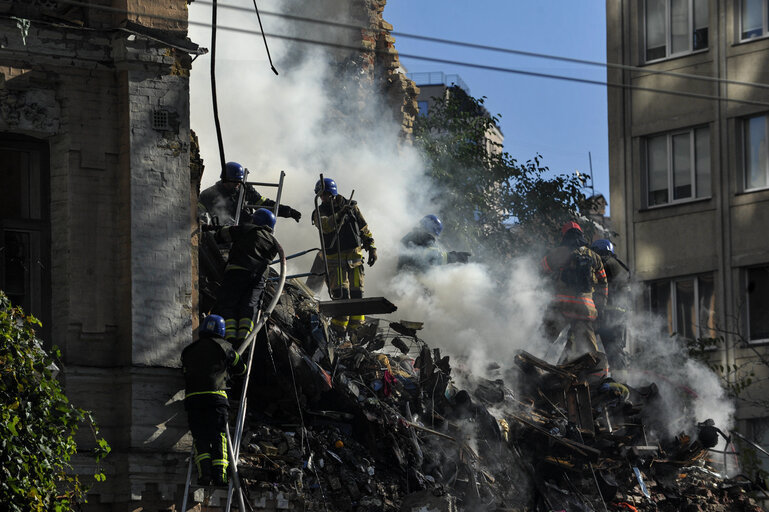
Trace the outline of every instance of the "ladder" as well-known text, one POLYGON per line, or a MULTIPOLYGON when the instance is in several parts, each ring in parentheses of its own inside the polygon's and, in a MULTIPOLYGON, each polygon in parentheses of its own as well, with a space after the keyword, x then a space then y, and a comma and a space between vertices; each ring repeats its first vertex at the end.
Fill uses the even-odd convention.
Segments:
MULTIPOLYGON (((271 302, 262 314, 262 309, 257 310, 253 319, 255 326, 237 352, 241 357, 247 349, 251 348, 248 355, 247 369, 241 392, 234 439, 231 435, 228 421, 226 431, 230 474, 225 511, 229 512, 232 504, 233 492, 237 491, 240 512, 245 512, 246 508, 237 467, 247 407, 247 392, 255 348, 254 343, 255 338, 276 305, 279 299, 286 281, 286 257, 282 247, 278 242, 278 250, 280 258, 271 263, 280 262, 281 266, 280 276, 271 302)), ((247 182, 248 170, 246 170, 246 179, 240 190, 235 220, 235 226, 239 221, 240 213, 244 206, 246 185, 255 185, 277 187, 277 195, 274 207, 274 213, 277 218, 285 175, 285 171, 281 171, 280 178, 278 183, 247 182)), ((191 485, 194 450, 194 445, 190 453, 182 506, 181 511, 186 512, 188 499, 191 485)), ((246 204, 245 208, 259 206, 246 204)))

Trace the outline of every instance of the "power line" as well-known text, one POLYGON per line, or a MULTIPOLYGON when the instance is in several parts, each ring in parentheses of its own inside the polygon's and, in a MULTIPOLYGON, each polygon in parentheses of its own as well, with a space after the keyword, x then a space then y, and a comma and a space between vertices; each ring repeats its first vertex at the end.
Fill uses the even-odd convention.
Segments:
MULTIPOLYGON (((400 57, 432 62, 518 75, 552 79, 599 86, 626 89, 700 99, 723 101, 769 108, 769 103, 765 102, 733 98, 726 96, 718 96, 667 89, 647 87, 630 84, 607 82, 562 75, 536 72, 513 68, 481 64, 398 52, 400 57)), ((221 30, 252 35, 259 35, 306 44, 315 45, 364 53, 389 54, 387 50, 368 49, 356 46, 278 34, 273 34, 235 27, 227 27, 221 26, 221 30)), ((140 16, 204 27, 211 28, 209 24, 205 23, 146 13, 134 12, 106 6, 100 6, 86 3, 75 0, 58 0, 62 3, 82 6, 134 16, 140 16)))
MULTIPOLYGON (((514 55, 565 62, 638 72, 648 74, 655 74, 690 79, 769 89, 769 84, 733 80, 717 77, 653 69, 644 67, 566 57, 549 54, 519 50, 509 48, 487 45, 394 31, 389 31, 358 25, 328 20, 321 20, 290 14, 267 11, 261 12, 266 15, 303 22, 356 30, 385 32, 394 36, 428 42, 510 54, 514 55)), ((221 8, 240 11, 248 11, 248 9, 239 6, 227 5, 220 5, 221 8)), ((204 0, 196 0, 199 5, 213 5, 204 0)))

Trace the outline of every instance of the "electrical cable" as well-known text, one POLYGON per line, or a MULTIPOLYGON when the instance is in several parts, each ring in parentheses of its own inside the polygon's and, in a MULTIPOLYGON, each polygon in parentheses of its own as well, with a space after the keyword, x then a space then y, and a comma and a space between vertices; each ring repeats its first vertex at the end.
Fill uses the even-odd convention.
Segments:
POLYGON ((264 42, 265 48, 267 54, 271 69, 275 73, 276 77, 279 74, 272 61, 270 53, 268 44, 266 38, 262 24, 260 15, 256 0, 253 0, 254 7, 257 17, 264 42))
MULTIPOLYGON (((769 108, 769 102, 747 100, 725 96, 714 96, 705 94, 665 89, 579 78, 570 76, 536 72, 513 68, 480 64, 469 62, 410 54, 398 52, 400 57, 431 62, 506 73, 541 78, 545 78, 599 86, 626 89, 700 99, 729 102, 769 108)), ((284 35, 264 33, 252 30, 235 27, 219 27, 223 30, 253 35, 258 34, 269 37, 303 43, 361 52, 380 54, 390 54, 387 49, 371 49, 355 46, 284 35)), ((183 20, 156 15, 141 13, 135 13, 115 8, 85 4, 76 0, 60 0, 61 2, 76 5, 85 5, 97 9, 103 9, 120 12, 129 15, 139 15, 172 21, 186 21, 191 25, 209 27, 206 23, 183 20)), ((750 84, 745 81, 744 85, 750 84)))
MULTIPOLYGON (((264 11, 263 14, 291 20, 353 30, 374 31, 398 37, 481 50, 498 52, 527 57, 546 59, 579 64, 632 71, 641 73, 654 74, 699 80, 769 89, 769 84, 739 81, 716 77, 652 69, 641 66, 637 66, 588 60, 520 50, 509 48, 421 35, 395 31, 388 31, 384 29, 374 29, 365 26, 327 20, 321 20, 283 13, 264 11)), ((245 8, 232 5, 222 5, 223 8, 234 10, 248 10, 245 8)), ((198 0, 197 3, 203 5, 210 5, 209 1, 198 0)))
MULTIPOLYGON (((448 39, 381 29, 328 20, 320 20, 291 14, 266 11, 261 12, 266 15, 278 17, 290 20, 356 30, 379 32, 385 33, 393 36, 487 51, 491 51, 521 56, 546 59, 579 64, 632 71, 648 74, 653 74, 736 85, 769 89, 769 84, 732 80, 724 78, 653 69, 648 67, 595 61, 520 50, 515 49, 448 39)), ((104 6, 96 6, 76 0, 59 0, 60 3, 89 7, 121 13, 128 15, 150 17, 164 20, 203 26, 208 25, 183 19, 130 11, 104 6)), ((246 8, 232 5, 221 5, 224 9, 250 11, 246 8)), ((211 1, 197 0, 199 5, 212 5, 211 1)), ((246 31, 247 33, 258 34, 254 31, 246 31)))
POLYGON ((210 74, 211 90, 212 96, 213 114, 217 138, 221 169, 220 176, 222 179, 226 178, 226 162, 220 122, 218 112, 218 108, 215 67, 216 61, 216 43, 217 21, 217 0, 213 0, 211 28, 211 51, 210 74))

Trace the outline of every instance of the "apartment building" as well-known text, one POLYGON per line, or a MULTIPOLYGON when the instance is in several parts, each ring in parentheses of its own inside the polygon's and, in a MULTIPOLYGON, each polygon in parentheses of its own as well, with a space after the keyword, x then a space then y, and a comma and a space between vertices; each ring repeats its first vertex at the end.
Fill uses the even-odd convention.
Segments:
POLYGON ((754 373, 753 382, 740 396, 737 413, 738 429, 765 445, 769 443, 769 412, 765 398, 769 367, 765 364, 769 340, 769 242, 766 236, 769 215, 769 0, 608 0, 607 5, 607 62, 611 63, 607 71, 611 204, 618 251, 644 286, 643 306, 667 319, 667 331, 690 339, 724 336, 711 353, 714 363, 737 366, 738 372, 729 375, 733 382, 754 373))

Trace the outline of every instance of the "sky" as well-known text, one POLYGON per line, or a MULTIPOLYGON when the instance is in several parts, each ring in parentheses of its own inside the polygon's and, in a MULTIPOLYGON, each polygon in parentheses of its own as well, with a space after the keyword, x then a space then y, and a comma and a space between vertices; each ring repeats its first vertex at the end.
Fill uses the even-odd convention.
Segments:
MULTIPOLYGON (((545 165, 557 173, 589 172, 591 153, 595 191, 609 199, 607 111, 606 87, 473 68, 400 57, 408 72, 442 71, 448 74, 459 74, 476 97, 485 96, 488 111, 501 114, 501 127, 505 137, 504 149, 521 162, 539 153, 543 156, 545 165)), ((388 0, 384 12, 384 19, 392 24, 395 32, 468 42, 523 51, 602 62, 606 60, 605 1, 541 0, 534 2, 518 0, 388 0)), ((397 35, 395 47, 400 53, 543 73, 576 77, 606 82, 606 73, 604 67, 595 67, 424 42, 397 35)))

